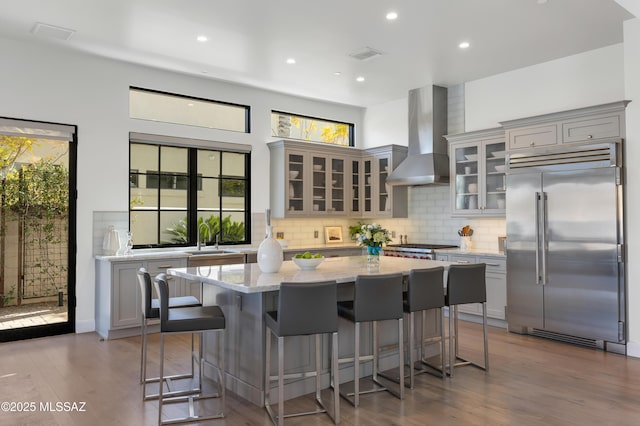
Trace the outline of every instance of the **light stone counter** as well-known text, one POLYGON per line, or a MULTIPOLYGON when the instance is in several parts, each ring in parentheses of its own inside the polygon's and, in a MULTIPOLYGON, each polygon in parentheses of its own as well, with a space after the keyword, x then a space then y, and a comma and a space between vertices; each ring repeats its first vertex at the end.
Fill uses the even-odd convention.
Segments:
POLYGON ((284 261, 278 273, 262 273, 257 263, 213 266, 178 268, 167 269, 168 274, 207 284, 212 284, 227 289, 243 293, 256 293, 272 291, 278 291, 281 282, 303 282, 335 280, 339 283, 354 282, 357 275, 369 275, 401 272, 408 276, 410 269, 431 268, 441 266, 448 268, 449 262, 380 256, 380 268, 374 272, 367 269, 366 256, 350 256, 346 257, 327 258, 313 271, 302 271, 291 261, 284 261))

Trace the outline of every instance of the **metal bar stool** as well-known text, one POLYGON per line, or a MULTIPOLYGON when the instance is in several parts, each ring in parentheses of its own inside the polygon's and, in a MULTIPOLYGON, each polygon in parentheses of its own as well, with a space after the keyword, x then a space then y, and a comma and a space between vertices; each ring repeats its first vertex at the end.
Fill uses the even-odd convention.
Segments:
POLYGON ((464 264, 450 265, 448 273, 447 294, 445 300, 445 305, 449 307, 449 375, 453 376, 454 367, 465 365, 473 365, 486 371, 489 371, 489 361, 487 327, 486 288, 486 281, 485 274, 486 266, 483 262, 478 264, 464 264), (458 334, 458 314, 457 305, 469 303, 481 303, 483 312, 484 365, 473 362, 463 358, 459 355, 458 334))
POLYGON ((279 292, 278 311, 265 312, 265 381, 264 404, 266 409, 274 424, 282 426, 285 418, 312 414, 325 413, 338 425, 340 419, 339 396, 337 288, 335 280, 324 282, 288 283, 281 283, 279 292), (315 335, 315 350, 316 372, 284 374, 284 337, 302 335, 315 335), (284 379, 315 376, 316 386, 315 399, 320 408, 313 411, 288 414, 284 415, 284 379), (320 376, 321 372, 321 335, 332 333, 331 382, 335 384, 334 395, 334 412, 333 417, 327 409, 321 398, 320 376), (278 339, 278 376, 271 376, 271 333, 278 339), (278 411, 277 416, 272 410, 269 399, 271 380, 278 379, 278 411))
POLYGON ((434 268, 410 270, 408 288, 403 301, 403 311, 409 314, 409 388, 414 389, 414 374, 419 373, 430 373, 430 369, 415 369, 416 362, 414 352, 415 341, 414 318, 415 312, 422 312, 421 338, 419 348, 420 362, 425 365, 440 372, 443 379, 446 375, 446 356, 444 326, 444 315, 443 308, 445 304, 444 279, 444 266, 434 268), (424 334, 425 312, 431 309, 439 309, 440 319, 440 343, 441 367, 436 367, 427 362, 424 357, 424 345, 425 339, 424 334))
POLYGON ((400 399, 404 399, 404 359, 402 294, 403 278, 401 273, 393 274, 356 276, 355 286, 354 301, 338 302, 338 315, 354 323, 355 327, 354 348, 354 358, 339 358, 340 363, 354 363, 354 394, 340 394, 357 408, 360 394, 382 391, 386 390, 400 399), (377 321, 398 320, 399 376, 399 390, 396 391, 387 387, 379 381, 379 367, 377 321), (372 355, 360 356, 360 326, 361 322, 372 322, 373 346, 372 355), (374 383, 381 387, 361 392, 360 387, 360 361, 373 361, 372 378, 374 383), (353 402, 349 396, 354 396, 353 402))
POLYGON ((160 306, 160 374, 158 398, 158 425, 198 422, 224 417, 225 397, 224 347, 225 317, 219 306, 208 306, 169 308, 169 291, 165 274, 158 274, 155 279, 154 285, 159 296, 160 306), (188 389, 181 392, 173 392, 167 397, 164 393, 164 382, 169 380, 164 375, 164 352, 166 335, 182 333, 199 334, 198 342, 199 348, 197 356, 199 368, 197 388, 188 389), (203 345, 204 333, 210 331, 218 331, 220 335, 218 350, 220 354, 218 367, 208 363, 218 371, 218 394, 205 395, 203 391, 203 370, 205 362, 203 355, 203 345), (189 416, 162 421, 162 409, 164 404, 185 402, 189 403, 189 416), (194 402, 211 398, 221 398, 221 407, 218 413, 207 415, 198 415, 194 402))
MULTIPOLYGON (((150 275, 145 268, 140 268, 137 272, 137 277, 141 292, 141 342, 141 355, 140 382, 143 386, 143 400, 157 399, 158 395, 147 395, 146 390, 146 384, 157 382, 159 378, 146 378, 147 356, 147 339, 148 331, 147 329, 149 320, 160 319, 159 306, 159 300, 152 298, 152 283, 150 275)), ((178 307, 185 307, 202 306, 198 299, 192 296, 184 296, 180 297, 169 297, 169 308, 178 307)), ((176 379, 193 377, 194 373, 193 358, 191 374, 172 376, 169 379, 176 379)), ((194 343, 192 338, 192 353, 194 343)))

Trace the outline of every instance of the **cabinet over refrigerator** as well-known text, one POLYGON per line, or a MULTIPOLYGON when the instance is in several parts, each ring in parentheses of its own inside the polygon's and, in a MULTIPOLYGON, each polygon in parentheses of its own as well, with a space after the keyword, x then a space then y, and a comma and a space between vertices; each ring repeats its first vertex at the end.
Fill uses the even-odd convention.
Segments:
POLYGON ((626 311, 624 269, 623 212, 621 172, 621 142, 577 146, 565 146, 559 149, 508 154, 507 199, 507 281, 508 325, 510 331, 535 334, 624 353, 626 341, 625 321, 626 311))

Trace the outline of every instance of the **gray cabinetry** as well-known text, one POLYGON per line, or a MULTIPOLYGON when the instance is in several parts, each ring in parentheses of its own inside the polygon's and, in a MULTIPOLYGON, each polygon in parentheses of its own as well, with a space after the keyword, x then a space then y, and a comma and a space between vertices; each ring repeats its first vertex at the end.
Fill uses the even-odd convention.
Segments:
MULTIPOLYGON (((108 259, 96 259, 96 305, 95 309, 96 331, 101 337, 108 339, 132 336, 140 334, 141 314, 141 296, 136 274, 140 267, 145 267, 153 277, 169 268, 187 266, 187 257, 176 258, 167 258, 148 260, 134 260, 112 261, 108 259)), ((171 296, 192 295, 200 297, 199 286, 196 290, 186 280, 170 276, 171 296)))
POLYGON ((608 140, 624 138, 624 109, 629 101, 621 101, 612 103, 526 118, 507 121, 501 123, 505 130, 507 141, 507 150, 516 151, 523 149, 540 148, 561 144, 601 142, 608 140))
MULTIPOLYGON (((451 253, 449 254, 436 254, 436 260, 447 260, 451 262, 466 263, 486 263, 487 314, 488 317, 503 320, 505 319, 506 301, 506 259, 502 256, 479 256, 464 254, 451 253)), ((482 315, 482 309, 480 304, 469 304, 460 306, 460 312, 475 315, 482 315)))
POLYGON ((453 135, 448 135, 451 179, 451 208, 452 216, 504 216, 506 202, 505 147, 504 130, 500 128, 496 128, 453 135))
POLYGON ((283 140, 269 143, 270 155, 270 207, 274 217, 325 217, 329 216, 354 217, 407 217, 407 187, 391 187, 386 184, 386 179, 391 170, 407 156, 407 147, 391 145, 364 150, 348 147, 308 142, 283 140))

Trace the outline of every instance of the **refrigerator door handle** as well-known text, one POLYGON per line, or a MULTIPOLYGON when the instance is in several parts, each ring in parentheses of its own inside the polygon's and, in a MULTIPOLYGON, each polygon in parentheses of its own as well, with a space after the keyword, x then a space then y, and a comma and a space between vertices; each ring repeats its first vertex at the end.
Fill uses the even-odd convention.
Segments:
POLYGON ((540 265, 540 207, 541 193, 536 191, 535 196, 535 241, 536 247, 535 254, 536 258, 535 262, 536 284, 541 284, 540 265))
POLYGON ((547 221, 547 193, 543 191, 542 196, 542 239, 541 243, 542 277, 542 285, 547 285, 547 256, 548 252, 547 241, 547 234, 548 230, 547 221))

